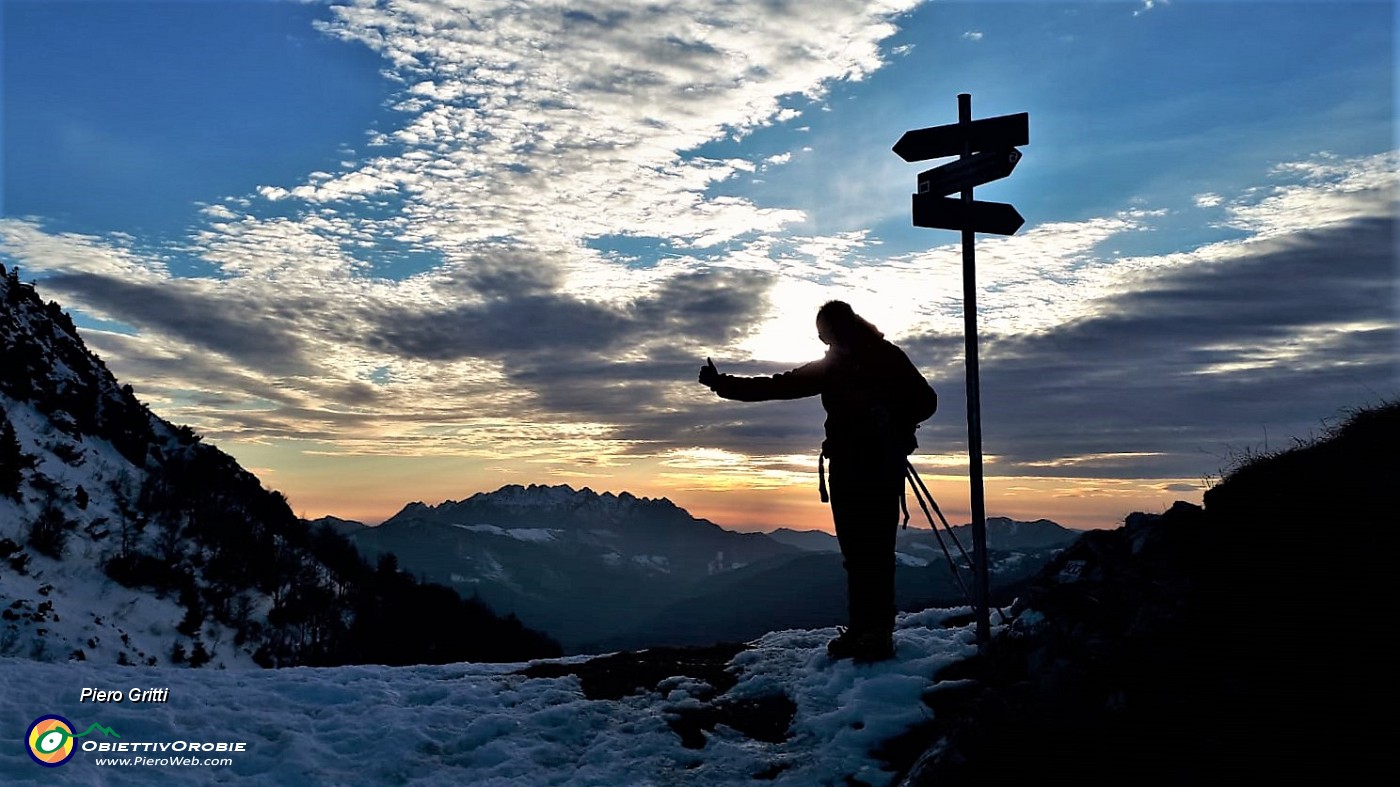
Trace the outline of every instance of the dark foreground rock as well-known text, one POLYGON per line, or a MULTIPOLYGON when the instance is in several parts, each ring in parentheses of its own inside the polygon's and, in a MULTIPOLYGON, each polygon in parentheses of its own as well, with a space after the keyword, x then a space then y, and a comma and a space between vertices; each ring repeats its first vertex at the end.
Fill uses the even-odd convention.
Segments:
POLYGON ((907 767, 903 787, 1018 784, 1122 785, 1127 784, 1340 784, 1378 781, 1394 767, 1385 755, 1394 693, 1394 648, 1387 621, 1394 560, 1395 484, 1400 478, 1400 407, 1360 413, 1326 440, 1243 466, 1205 496, 1205 509, 1180 502, 1163 515, 1132 515, 1121 530, 1090 532, 1050 563, 1009 612, 1014 620, 977 657, 944 670, 925 698, 934 720, 887 745, 886 757, 907 767))

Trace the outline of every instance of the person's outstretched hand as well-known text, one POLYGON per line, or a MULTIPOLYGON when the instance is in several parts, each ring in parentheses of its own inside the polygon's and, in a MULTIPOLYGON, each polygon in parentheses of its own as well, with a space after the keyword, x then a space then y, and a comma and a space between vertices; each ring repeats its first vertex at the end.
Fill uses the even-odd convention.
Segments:
POLYGON ((712 388, 717 384, 720 375, 712 360, 707 357, 705 366, 701 367, 698 380, 702 384, 712 388))

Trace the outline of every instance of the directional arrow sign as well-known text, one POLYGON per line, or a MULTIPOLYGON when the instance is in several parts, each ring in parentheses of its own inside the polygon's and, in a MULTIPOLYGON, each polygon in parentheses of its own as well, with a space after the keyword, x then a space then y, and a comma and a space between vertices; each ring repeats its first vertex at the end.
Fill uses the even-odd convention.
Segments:
POLYGON ((1000 148, 1011 148, 1029 144, 1028 112, 1013 115, 1000 116, 962 123, 951 124, 907 131, 893 146, 893 151, 906 161, 911 162, 962 154, 964 141, 971 141, 969 153, 1000 148))
POLYGON ((913 204, 913 225, 919 227, 953 230, 970 230, 977 232, 1012 236, 1026 221, 1011 204, 977 201, 966 204, 960 199, 928 194, 913 194, 912 198, 913 204))
POLYGON ((1022 157, 1021 153, 1013 148, 985 151, 920 173, 918 177, 918 193, 936 196, 946 196, 1008 176, 1022 157))

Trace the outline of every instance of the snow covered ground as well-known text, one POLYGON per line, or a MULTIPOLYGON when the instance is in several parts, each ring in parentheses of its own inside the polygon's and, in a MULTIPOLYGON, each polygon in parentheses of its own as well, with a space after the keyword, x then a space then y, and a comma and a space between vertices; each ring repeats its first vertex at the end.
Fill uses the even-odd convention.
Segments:
POLYGON ((654 691, 613 700, 587 700, 576 676, 537 679, 513 674, 525 665, 456 664, 447 666, 197 670, 0 659, 0 717, 8 745, 0 746, 0 784, 185 785, 607 785, 844 785, 849 775, 871 785, 888 785, 893 778, 870 753, 872 748, 929 716, 919 698, 939 668, 975 653, 973 627, 941 628, 940 620, 965 610, 931 610, 899 616, 895 660, 870 666, 828 661, 824 648, 834 629, 776 632, 759 639, 732 661, 740 680, 724 696, 739 699, 785 693, 797 707, 787 741, 764 744, 720 725, 700 749, 686 749, 666 718, 696 701, 694 681, 667 681, 667 694, 654 691), (33 721, 53 713, 72 723, 73 758, 58 767, 44 767, 31 760, 25 738, 33 721), (166 703, 79 701, 82 690, 169 689, 166 703), (97 750, 126 743, 126 752, 97 750))

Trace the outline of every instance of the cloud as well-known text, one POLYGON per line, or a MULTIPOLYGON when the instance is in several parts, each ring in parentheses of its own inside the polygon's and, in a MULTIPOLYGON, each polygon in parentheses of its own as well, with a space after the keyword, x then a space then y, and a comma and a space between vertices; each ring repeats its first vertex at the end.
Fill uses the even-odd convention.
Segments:
POLYGON ((884 64, 880 47, 912 0, 875 3, 829 0, 801 5, 697 2, 627 6, 583 2, 566 8, 425 0, 408 4, 366 3, 332 7, 322 33, 362 44, 384 57, 399 123, 372 132, 366 157, 289 182, 264 183, 251 194, 214 197, 201 210, 207 224, 182 244, 140 248, 130 238, 50 234, 40 221, 4 221, 6 254, 44 276, 45 286, 88 315, 129 325, 136 335, 93 334, 120 370, 173 417, 204 426, 215 436, 299 436, 340 442, 357 450, 393 452, 414 439, 425 452, 447 444, 460 451, 465 423, 495 451, 492 433, 531 434, 531 420, 577 419, 572 428, 595 437, 632 414, 648 419, 677 395, 674 381, 694 377, 695 353, 741 341, 764 314, 777 268, 759 256, 768 236, 805 217, 801 211, 716 194, 713 187, 739 175, 787 161, 695 156, 700 145, 798 118, 791 96, 820 99, 833 81, 861 79, 884 64), (606 236, 650 237, 706 257, 630 266, 590 248, 588 240, 606 236), (175 276, 170 263, 215 273, 202 279, 175 276))
POLYGON ((275 316, 268 314, 263 304, 244 301, 232 301, 215 296, 212 283, 188 279, 162 282, 157 285, 90 273, 61 273, 46 277, 44 288, 74 302, 102 302, 104 314, 123 323, 160 334, 173 334, 203 350, 217 352, 249 367, 276 373, 310 373, 313 367, 296 335, 275 316))
POLYGON ((801 218, 800 212, 762 208, 744 200, 706 197, 706 189, 752 167, 751 161, 709 159, 686 154, 706 142, 792 118, 793 110, 779 104, 784 95, 822 96, 831 80, 860 79, 883 64, 878 44, 896 30, 888 20, 913 2, 867 4, 829 0, 801 5, 678 3, 626 6, 584 3, 564 8, 498 3, 419 2, 409 5, 336 7, 325 32, 370 46, 388 60, 405 87, 397 105, 406 121, 384 139, 386 154, 337 177, 295 185, 267 185, 262 192, 271 199, 301 199, 316 204, 402 194, 409 223, 453 224, 455 241, 546 235, 583 238, 620 233, 678 238, 703 247, 749 232, 772 231, 801 218))
MULTIPOLYGON (((1138 275, 1132 288, 1122 288, 1096 301, 1090 315, 1043 333, 984 336, 982 391, 988 450, 999 456, 996 473, 1160 478, 1195 477, 1219 470, 1222 444, 1249 445, 1259 440, 1261 425, 1273 432, 1304 436, 1342 408, 1395 395, 1400 387, 1394 360, 1400 337, 1394 269, 1395 218, 1378 216, 1315 232, 1257 241, 1237 248, 1234 255, 1138 275)), ((913 348, 930 354, 945 340, 921 336, 913 348)), ((939 432, 956 442, 955 431, 942 426, 939 432)), ((956 399, 944 398, 950 409, 962 410, 956 399)))
POLYGON ((1152 11, 1160 6, 1165 6, 1170 4, 1169 0, 1143 0, 1143 5, 1132 13, 1134 17, 1140 16, 1152 11))
POLYGON ((388 308, 373 316, 372 345, 417 359, 448 360, 466 357, 499 358, 511 365, 526 357, 584 353, 601 357, 642 346, 653 340, 677 343, 726 343, 742 333, 763 311, 763 292, 769 280, 764 274, 715 271, 678 275, 663 282, 654 292, 619 306, 581 300, 565 294, 530 289, 534 283, 526 277, 511 283, 524 285, 519 293, 498 292, 502 297, 446 309, 388 308))
POLYGON ((117 234, 104 238, 74 233, 49 233, 35 220, 0 218, 0 237, 6 254, 44 273, 86 273, 109 276, 137 281, 159 281, 168 275, 168 267, 161 255, 134 250, 130 236, 117 234))
MULTIPOLYGON (((1018 237, 978 240, 984 421, 991 471, 1001 475, 1120 478, 1199 478, 1228 464, 1228 446, 1248 447, 1268 432, 1305 436, 1342 408, 1400 394, 1400 377, 1394 361, 1400 342, 1399 296, 1394 264, 1396 203, 1394 153, 1351 159, 1316 158, 1277 167, 1268 186, 1249 189, 1221 204, 1247 236, 1171 254, 1124 258, 1101 253, 1105 243, 1123 233, 1151 232, 1166 211, 1137 209, 1098 219, 1033 227, 1018 237)), ((943 412, 920 433, 926 451, 965 451, 961 362, 960 248, 955 245, 914 254, 873 257, 877 249, 856 244, 847 249, 856 261, 827 267, 824 293, 845 292, 905 347, 943 393, 943 412)), ((757 410, 716 402, 703 411, 715 414, 702 445, 735 452, 796 453, 812 440, 812 429, 788 405, 757 410)), ((775 364, 748 364, 742 371, 764 374, 782 370, 775 364)), ((790 278, 774 286, 784 293, 790 278)))
MULTIPOLYGON (((956 244, 912 254, 881 254, 881 241, 866 231, 829 236, 762 236, 703 263, 691 257, 618 272, 603 256, 562 245, 548 252, 524 243, 471 244, 416 275, 396 281, 373 278, 353 252, 362 235, 397 227, 313 213, 297 221, 224 219, 200 237, 205 256, 227 272, 221 279, 175 279, 160 258, 136 253, 125 239, 46 234, 33 222, 0 222, 8 253, 45 274, 44 286, 95 315, 133 327, 139 335, 96 334, 93 344, 165 414, 220 437, 324 441, 326 451, 547 458, 567 444, 605 464, 699 446, 764 457, 804 455, 820 440, 821 407, 814 401, 752 405, 717 400, 693 381, 703 357, 713 354, 728 373, 769 374, 789 369, 811 351, 811 313, 833 294, 851 301, 905 347, 943 392, 943 413, 920 434, 926 452, 962 452, 960 255, 956 244), (797 358, 772 350, 772 337, 801 339, 797 358)), ((1168 255, 1127 258, 1102 255, 1103 244, 1125 233, 1151 232, 1163 211, 1138 209, 1076 223, 1042 224, 1012 238, 979 240, 987 449, 999 474, 1193 478, 1224 463, 1212 453, 1226 440, 1248 445, 1258 418, 1267 417, 1273 432, 1304 432, 1338 408, 1394 387, 1394 174, 1390 155, 1358 159, 1311 159, 1276 168, 1270 185, 1223 196, 1221 207, 1249 236, 1168 255), (1326 219, 1314 231, 1295 212, 1326 219)))
MULTIPOLYGON (((909 350, 943 392, 943 412, 919 436, 927 453, 961 453, 961 257, 955 242, 919 252, 887 251, 866 220, 825 233, 806 210, 723 194, 728 183, 791 160, 768 149, 751 160, 698 150, 792 120, 840 80, 861 80, 881 67, 894 20, 914 2, 715 3, 526 5, 418 1, 334 6, 324 32, 378 52, 396 86, 397 123, 375 131, 364 158, 240 195, 211 196, 200 230, 178 244, 138 246, 131 238, 47 233, 39 221, 0 220, 5 252, 71 305, 137 332, 91 334, 92 343, 166 415, 222 438, 309 441, 308 451, 469 456, 492 463, 590 458, 605 465, 654 454, 675 463, 740 454, 775 474, 820 443, 822 413, 816 400, 752 405, 720 401, 693 381, 706 354, 735 374, 772 374, 802 361, 816 304, 833 295, 849 300, 909 350), (623 251, 634 240, 666 251, 634 255, 623 251), (187 264, 214 274, 195 279, 172 272, 187 264)), ((1258 189, 1197 196, 1243 238, 1170 254, 1118 257, 1104 251, 1115 239, 1161 231, 1164 208, 1146 206, 1068 222, 1031 225, 1015 237, 978 239, 987 447, 998 473, 1186 477, 1215 469, 1209 451, 1224 438, 1247 443, 1258 417, 1294 432, 1394 381, 1393 257, 1394 153, 1356 159, 1321 156, 1279 166, 1258 189)), ((865 192, 831 194, 839 211, 872 203, 865 192)))
POLYGON ((1288 162, 1276 166, 1271 174, 1276 184, 1265 190, 1243 195, 1228 205, 1229 225, 1258 237, 1271 237, 1343 224, 1359 217, 1380 212, 1377 205, 1395 204, 1397 184, 1396 171, 1400 164, 1400 153, 1393 151, 1359 158, 1341 158, 1331 154, 1321 154, 1305 160, 1288 162))
POLYGON ((965 40, 975 42, 980 42, 984 37, 984 33, 977 31, 968 31, 963 33, 961 37, 965 40))
MULTIPOLYGON (((1006 335, 1044 332, 1092 315, 1101 299, 1120 288, 1132 286, 1138 276, 1250 254, 1259 240, 1297 236, 1318 230, 1396 214, 1399 155, 1393 152, 1349 158, 1324 155, 1281 164, 1272 169, 1265 184, 1241 189, 1237 195, 1215 195, 1234 238, 1172 253, 1121 257, 1105 250, 1125 236, 1163 232, 1176 219, 1166 208, 1132 208, 1107 216, 1029 226, 1013 237, 977 237, 979 319, 985 331, 1006 335)), ((876 245, 852 247, 841 263, 822 271, 822 281, 872 303, 901 304, 901 310, 880 325, 897 336, 916 331, 952 332, 961 330, 961 244, 954 240, 925 251, 887 255, 876 245)))

